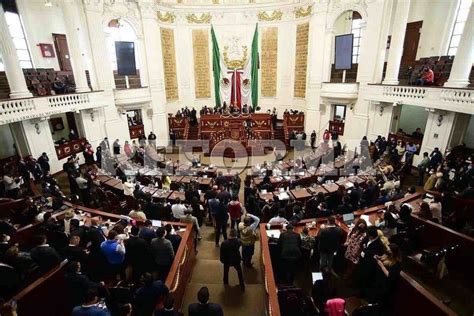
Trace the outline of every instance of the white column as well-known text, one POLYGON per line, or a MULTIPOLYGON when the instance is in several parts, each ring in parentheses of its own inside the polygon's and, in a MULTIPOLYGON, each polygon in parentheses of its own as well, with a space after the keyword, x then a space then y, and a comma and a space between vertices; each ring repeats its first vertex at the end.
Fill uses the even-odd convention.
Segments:
POLYGON ((23 98, 32 97, 32 94, 28 90, 26 83, 13 41, 9 32, 5 17, 5 13, 0 5, 0 52, 3 62, 10 89, 10 98, 23 98))
POLYGON ((69 0, 65 1, 61 1, 61 5, 66 29, 66 33, 69 51, 76 85, 76 92, 87 92, 91 90, 88 86, 85 72, 86 68, 86 60, 83 55, 83 51, 81 48, 81 38, 80 33, 83 27, 80 21, 80 17, 78 13, 80 8, 77 4, 76 0, 69 0))
POLYGON ((444 85, 446 87, 463 88, 469 86, 469 76, 474 60, 474 5, 471 5, 468 16, 460 42, 453 63, 449 79, 444 85))
POLYGON ((386 75, 383 84, 388 84, 397 85, 399 82, 398 78, 401 59, 402 57, 404 45, 404 41, 410 6, 410 0, 398 0, 396 6, 395 15, 393 23, 393 28, 389 53, 387 65, 386 75))
POLYGON ((139 58, 139 65, 140 79, 141 87, 148 87, 149 85, 149 77, 148 72, 147 57, 145 45, 143 36, 138 36, 137 38, 137 42, 139 58))

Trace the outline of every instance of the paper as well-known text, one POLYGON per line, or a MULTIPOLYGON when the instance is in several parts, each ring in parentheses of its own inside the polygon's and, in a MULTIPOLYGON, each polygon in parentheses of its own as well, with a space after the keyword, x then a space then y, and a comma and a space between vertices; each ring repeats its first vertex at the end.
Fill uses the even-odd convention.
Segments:
POLYGON ((373 225, 370 220, 370 217, 367 215, 361 215, 361 219, 365 220, 367 224, 367 226, 371 226, 373 225))
POLYGON ((323 276, 322 273, 318 272, 313 272, 312 275, 312 279, 313 283, 314 283, 319 280, 323 280, 323 276))
POLYGON ((266 230, 267 236, 273 238, 277 238, 277 240, 280 236, 281 232, 280 230, 266 230))

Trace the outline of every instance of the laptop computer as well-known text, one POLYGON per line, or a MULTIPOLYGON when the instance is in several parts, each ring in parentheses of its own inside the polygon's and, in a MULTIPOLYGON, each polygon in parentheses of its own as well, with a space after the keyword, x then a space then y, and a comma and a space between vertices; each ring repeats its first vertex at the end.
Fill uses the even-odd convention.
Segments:
POLYGON ((343 222, 347 225, 353 224, 351 223, 353 222, 355 217, 353 213, 346 213, 348 214, 343 214, 343 222))

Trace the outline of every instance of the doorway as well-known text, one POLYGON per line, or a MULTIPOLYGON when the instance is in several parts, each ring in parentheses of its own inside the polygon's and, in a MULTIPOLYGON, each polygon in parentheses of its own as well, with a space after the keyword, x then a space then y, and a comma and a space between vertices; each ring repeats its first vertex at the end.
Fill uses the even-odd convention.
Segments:
POLYGON ((71 64, 69 51, 67 42, 66 35, 62 34, 53 34, 54 43, 59 65, 61 71, 72 71, 72 66, 71 64))
POLYGON ((415 22, 407 23, 405 36, 403 49, 403 53, 401 61, 401 66, 410 66, 415 64, 418 46, 420 38, 420 30, 424 21, 417 21, 415 22))

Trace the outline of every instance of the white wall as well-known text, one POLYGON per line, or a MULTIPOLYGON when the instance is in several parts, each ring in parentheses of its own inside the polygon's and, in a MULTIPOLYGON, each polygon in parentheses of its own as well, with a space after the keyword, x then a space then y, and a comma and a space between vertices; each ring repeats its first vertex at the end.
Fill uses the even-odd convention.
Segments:
POLYGON ((468 148, 470 148, 474 149, 474 115, 471 115, 470 119, 469 124, 466 131, 464 135, 464 142, 468 148))
POLYGON ((14 147, 15 142, 12 135, 9 125, 0 125, 0 144, 2 144, 0 147, 0 159, 1 159, 9 157, 16 155, 16 151, 14 147))
POLYGON ((33 62, 34 68, 54 68, 55 70, 59 70, 59 66, 57 56, 54 58, 46 58, 42 57, 40 48, 36 45, 40 43, 54 44, 52 33, 65 34, 65 28, 61 10, 56 4, 50 7, 46 7, 43 0, 16 0, 18 10, 22 19, 33 62))
POLYGON ((406 133, 410 134, 414 132, 416 128, 420 128, 424 134, 429 111, 428 113, 423 107, 414 106, 410 105, 403 105, 401 110, 401 114, 399 119, 398 128, 403 130, 406 133))

